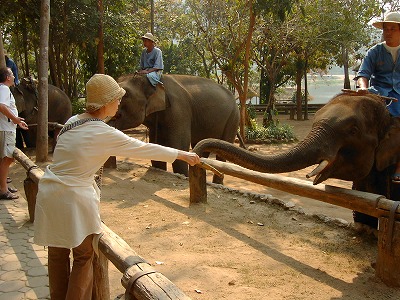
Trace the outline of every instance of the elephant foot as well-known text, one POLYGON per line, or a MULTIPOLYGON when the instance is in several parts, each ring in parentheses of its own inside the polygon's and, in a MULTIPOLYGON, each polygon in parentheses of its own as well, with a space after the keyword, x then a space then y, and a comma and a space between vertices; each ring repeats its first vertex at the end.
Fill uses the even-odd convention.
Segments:
POLYGON ((374 237, 378 238, 378 231, 377 229, 370 226, 369 225, 358 222, 355 222, 354 225, 354 229, 357 233, 371 235, 376 236, 374 237))

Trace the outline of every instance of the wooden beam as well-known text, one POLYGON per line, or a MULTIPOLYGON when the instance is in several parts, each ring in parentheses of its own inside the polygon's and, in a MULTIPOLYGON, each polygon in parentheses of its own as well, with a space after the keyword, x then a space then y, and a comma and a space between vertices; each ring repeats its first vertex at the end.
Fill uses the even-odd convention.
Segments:
MULTIPOLYGON (((344 207, 349 209, 358 211, 375 217, 388 216, 394 201, 385 198, 384 196, 355 190, 351 190, 323 184, 313 185, 312 182, 284 176, 284 175, 263 173, 250 170, 231 163, 226 163, 211 159, 202 158, 205 162, 214 167, 224 174, 233 176, 293 194, 344 207)), ((395 218, 400 220, 400 208, 397 208, 395 218)), ((198 183, 190 183, 190 186, 202 186, 198 183)), ((199 195, 204 199, 204 191, 201 191, 199 195)))

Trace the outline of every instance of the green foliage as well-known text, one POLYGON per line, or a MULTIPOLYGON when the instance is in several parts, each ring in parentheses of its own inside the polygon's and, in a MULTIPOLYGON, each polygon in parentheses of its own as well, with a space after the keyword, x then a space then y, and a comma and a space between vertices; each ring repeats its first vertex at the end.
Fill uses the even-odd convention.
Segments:
POLYGON ((255 119, 256 117, 256 110, 254 106, 250 103, 249 102, 246 106, 246 108, 248 115, 250 119, 255 119))
POLYGON ((253 128, 247 127, 245 132, 247 140, 252 142, 259 143, 285 143, 297 141, 293 131, 293 127, 287 124, 280 125, 278 120, 272 124, 266 128, 257 125, 253 128))
MULTIPOLYGON (((296 103, 297 97, 297 93, 298 92, 294 91, 291 98, 292 102, 296 103)), ((305 97, 305 91, 303 90, 302 89, 301 94, 302 102, 304 102, 306 98, 305 97)), ((307 90, 307 99, 309 102, 311 98, 307 90)))
POLYGON ((85 99, 83 98, 75 98, 71 101, 72 105, 72 115, 80 114, 84 112, 85 110, 85 99))

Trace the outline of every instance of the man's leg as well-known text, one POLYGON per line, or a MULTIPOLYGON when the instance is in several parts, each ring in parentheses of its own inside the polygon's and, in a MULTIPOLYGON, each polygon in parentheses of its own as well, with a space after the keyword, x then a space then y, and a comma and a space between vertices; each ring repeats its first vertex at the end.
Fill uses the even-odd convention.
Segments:
POLYGON ((69 282, 67 295, 66 300, 82 300, 91 299, 93 286, 93 264, 94 252, 92 244, 93 235, 88 235, 84 240, 79 246, 73 249, 73 263, 72 270, 69 282))
POLYGON ((14 160, 14 158, 7 157, 3 157, 0 161, 0 193, 3 194, 7 193, 8 191, 7 179, 9 170, 9 167, 14 160))
POLYGON ((15 141, 16 137, 15 132, 0 131, 0 157, 2 157, 0 160, 0 199, 5 199, 9 200, 18 198, 18 196, 10 193, 8 189, 7 180, 10 165, 14 161, 13 154, 15 147, 15 141))
POLYGON ((65 300, 67 295, 68 283, 70 275, 70 249, 54 247, 48 247, 48 268, 49 278, 50 296, 52 300, 65 300))

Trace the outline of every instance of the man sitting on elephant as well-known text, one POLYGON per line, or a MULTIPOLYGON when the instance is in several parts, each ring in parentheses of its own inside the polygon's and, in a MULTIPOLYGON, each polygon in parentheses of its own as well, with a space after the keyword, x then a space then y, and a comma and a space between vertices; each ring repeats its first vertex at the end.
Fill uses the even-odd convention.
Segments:
MULTIPOLYGON (((391 12, 386 15, 383 21, 372 23, 373 26, 383 30, 383 37, 384 41, 376 45, 369 49, 361 65, 357 75, 358 93, 362 94, 368 92, 398 99, 387 104, 387 107, 391 115, 395 117, 400 117, 400 62, 398 49, 400 49, 400 13, 396 12, 391 12), (368 87, 368 82, 371 85, 368 87)), ((393 182, 400 183, 400 162, 397 162, 396 168, 392 177, 393 182)))
POLYGON ((153 86, 157 86, 158 83, 161 83, 161 79, 162 71, 164 67, 163 62, 162 52, 159 48, 155 47, 156 40, 152 33, 147 33, 141 37, 144 45, 145 49, 143 49, 140 59, 140 69, 137 73, 146 75, 150 82, 153 86))

